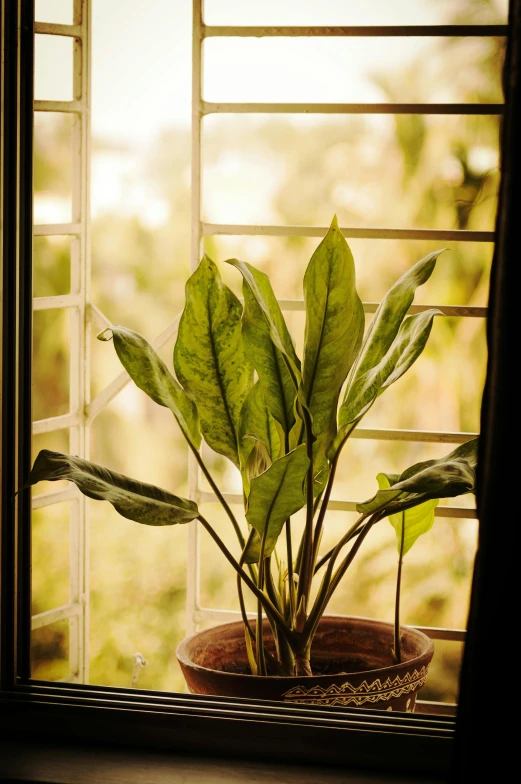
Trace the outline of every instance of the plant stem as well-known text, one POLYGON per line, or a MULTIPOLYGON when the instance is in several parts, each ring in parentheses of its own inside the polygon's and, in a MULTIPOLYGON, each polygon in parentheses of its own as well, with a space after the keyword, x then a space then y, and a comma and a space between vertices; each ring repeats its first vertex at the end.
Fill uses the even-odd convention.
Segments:
POLYGON ((395 604, 394 635, 394 657, 397 663, 401 662, 400 626, 400 602, 401 582, 403 559, 403 555, 405 535, 405 512, 402 512, 402 526, 400 542, 400 548, 398 566, 395 604))
POLYGON ((314 489, 313 454, 313 437, 311 419, 309 412, 303 407, 301 407, 302 416, 304 421, 306 434, 306 445, 307 455, 310 461, 307 476, 306 491, 307 491, 306 514, 306 520, 302 543, 302 552, 297 595, 297 609, 300 605, 303 596, 306 602, 310 591, 313 568, 312 560, 313 548, 313 523, 314 489))
POLYGON ((287 568, 288 574, 288 586, 290 610, 290 625, 293 625, 295 616, 295 607, 293 587, 293 562, 292 549, 291 526, 291 518, 287 518, 285 526, 286 530, 286 537, 287 559, 288 564, 287 568))
POLYGON ((200 513, 196 519, 200 521, 234 569, 240 576, 253 593, 261 602, 267 615, 270 615, 292 647, 296 645, 296 639, 295 635, 277 609, 271 602, 268 597, 263 594, 229 551, 218 535, 207 520, 200 513))
POLYGON ((331 464, 331 467, 320 510, 315 527, 312 558, 312 569, 314 570, 319 547, 321 533, 326 513, 332 490, 333 485, 340 452, 340 449, 335 456, 331 464))

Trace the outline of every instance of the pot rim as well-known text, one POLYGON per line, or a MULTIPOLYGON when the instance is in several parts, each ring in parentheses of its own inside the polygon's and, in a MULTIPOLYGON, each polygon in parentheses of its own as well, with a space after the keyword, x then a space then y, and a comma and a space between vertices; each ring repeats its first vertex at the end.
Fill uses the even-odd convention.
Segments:
MULTIPOLYGON (((256 675, 241 673, 232 673, 205 667, 190 660, 185 650, 193 639, 220 627, 225 628, 241 626, 244 622, 240 620, 218 624, 199 631, 185 637, 178 643, 175 653, 178 660, 181 664, 194 670, 210 673, 215 673, 222 677, 270 680, 275 681, 288 680, 293 681, 303 676, 256 675)), ((411 633, 426 644, 424 652, 408 661, 373 669, 353 672, 343 672, 341 675, 372 676, 387 672, 391 667, 398 671, 409 668, 421 659, 428 656, 428 662, 422 666, 429 665, 435 650, 432 639, 424 632, 412 626, 400 625, 400 629, 411 633)), ((371 617, 336 614, 323 615, 321 620, 338 619, 367 621, 386 627, 394 627, 394 623, 371 617)), ((335 674, 320 674, 304 677, 316 679, 331 679, 337 677, 340 673, 335 674)), ((268 624, 267 618, 263 618, 264 622, 268 624)))

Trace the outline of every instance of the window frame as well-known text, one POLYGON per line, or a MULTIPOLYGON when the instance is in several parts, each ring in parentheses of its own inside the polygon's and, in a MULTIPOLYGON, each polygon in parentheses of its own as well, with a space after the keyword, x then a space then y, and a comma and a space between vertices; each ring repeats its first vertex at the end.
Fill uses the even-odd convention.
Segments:
MULTIPOLYGON (((116 688, 30 681, 30 489, 17 492, 20 478, 27 475, 31 460, 31 345, 32 309, 31 260, 32 246, 32 156, 34 24, 34 0, 1 0, 3 54, 1 91, 2 105, 1 196, 2 218, 2 360, 0 369, 2 384, 2 470, 0 668, 0 725, 6 737, 99 743, 109 742, 118 745, 250 758, 261 761, 280 760, 321 765, 342 765, 385 773, 424 775, 449 773, 456 731, 466 733, 459 717, 388 713, 376 710, 284 705, 278 702, 254 701, 116 688)), ((510 0, 517 9, 519 19, 519 0, 510 0)))

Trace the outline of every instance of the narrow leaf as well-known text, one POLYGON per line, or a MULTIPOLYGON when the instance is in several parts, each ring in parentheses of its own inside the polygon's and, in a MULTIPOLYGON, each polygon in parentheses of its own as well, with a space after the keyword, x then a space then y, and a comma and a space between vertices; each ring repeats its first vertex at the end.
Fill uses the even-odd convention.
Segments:
MULTIPOLYGON (((388 520, 395 530, 397 539, 397 549, 399 554, 401 550, 402 530, 404 530, 403 547, 403 556, 409 551, 418 538, 432 528, 434 521, 434 509, 439 505, 439 499, 433 499, 399 513, 389 515, 388 520)), ((390 488, 393 480, 396 475, 388 475, 380 473, 376 476, 380 490, 390 488)))
POLYGON ((169 408, 174 415, 185 437, 196 449, 200 446, 201 438, 198 413, 195 404, 191 398, 169 371, 167 367, 149 343, 139 334, 123 327, 114 326, 98 335, 98 339, 106 341, 112 337, 117 354, 123 366, 137 386, 159 405, 169 408))
POLYGON ((108 501, 123 517, 143 524, 157 526, 187 523, 198 517, 198 508, 194 502, 176 496, 156 486, 140 482, 91 462, 77 457, 48 450, 41 450, 37 457, 25 486, 33 485, 44 480, 48 481, 65 480, 72 481, 84 495, 94 499, 108 501))
POLYGON ((246 517, 249 524, 257 531, 257 536, 245 553, 245 563, 253 563, 259 560, 260 554, 260 542, 264 531, 267 527, 266 538, 265 557, 271 555, 286 520, 302 508, 306 501, 304 483, 309 464, 305 445, 301 445, 293 451, 275 461, 264 473, 252 480, 246 517))
POLYGON ((339 410, 339 429, 352 422, 358 415, 370 402, 375 400, 385 389, 397 380, 409 369, 423 351, 431 331, 434 317, 441 312, 433 308, 417 315, 406 318, 403 322, 393 342, 378 364, 359 377, 349 390, 339 410))
POLYGON ((246 285, 261 311, 263 317, 268 326, 271 339, 276 348, 280 351, 284 358, 292 380, 294 388, 298 388, 301 378, 301 365, 296 353, 292 340, 267 276, 247 263, 234 259, 230 259, 226 261, 236 268, 242 275, 246 285))
POLYGON ((362 303, 356 289, 354 260, 350 249, 339 228, 335 217, 326 235, 313 254, 304 277, 304 294, 306 309, 305 343, 303 367, 303 382, 304 392, 313 420, 313 428, 316 439, 314 446, 314 468, 320 471, 326 462, 326 451, 336 432, 337 403, 341 388, 360 348, 365 322, 362 303))
MULTIPOLYGON (((285 434, 288 435, 295 421, 294 406, 296 393, 294 384, 283 353, 277 347, 271 336, 270 325, 261 307, 252 292, 248 283, 245 279, 243 283, 244 303, 244 310, 242 322, 246 349, 263 384, 265 404, 272 414, 283 426, 285 434)), ((263 300, 287 354, 298 369, 299 365, 288 330, 267 276, 245 264, 263 295, 263 300)))
POLYGON ((349 396, 349 391, 360 377, 378 364, 385 355, 395 338, 402 322, 408 310, 414 299, 416 288, 426 282, 432 274, 438 257, 444 249, 434 252, 419 261, 395 282, 380 304, 373 318, 365 336, 359 355, 350 372, 345 397, 349 396))
POLYGON ((217 452, 226 456, 239 468, 240 464, 238 442, 239 436, 240 414, 244 401, 253 383, 253 370, 245 352, 241 326, 242 305, 230 289, 223 284, 216 266, 206 254, 186 284, 186 299, 174 351, 174 365, 177 376, 183 386, 194 398, 199 412, 202 433, 209 446, 217 452))

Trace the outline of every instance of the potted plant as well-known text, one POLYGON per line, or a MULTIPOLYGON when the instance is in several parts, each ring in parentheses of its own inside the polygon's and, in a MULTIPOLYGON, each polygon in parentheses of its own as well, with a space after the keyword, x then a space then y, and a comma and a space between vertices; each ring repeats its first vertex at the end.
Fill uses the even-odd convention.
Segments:
POLYGON ((148 525, 172 525, 199 521, 228 561, 236 584, 243 621, 220 625, 184 639, 176 653, 191 692, 324 704, 374 707, 390 710, 413 710, 417 692, 424 683, 433 653, 433 642, 422 632, 399 624, 399 602, 402 558, 418 537, 432 526, 438 499, 474 491, 478 438, 463 444, 441 459, 417 463, 399 474, 379 474, 377 494, 357 506, 359 517, 328 553, 321 552, 320 545, 339 457, 353 431, 384 391, 411 367, 426 345, 437 309, 407 316, 416 288, 430 278, 441 250, 424 257, 399 278, 384 297, 366 331, 363 307, 356 289, 354 259, 335 219, 309 262, 304 278, 306 320, 303 361, 299 358, 267 275, 238 259, 227 260, 242 276, 244 305, 222 281, 217 266, 206 254, 187 282, 186 299, 174 350, 175 377, 143 336, 118 325, 99 334, 99 340, 112 340, 120 361, 138 387, 160 405, 170 408, 201 470, 222 505, 238 538, 237 554, 230 551, 193 501, 71 455, 42 450, 35 461, 26 485, 45 480, 70 479, 87 497, 109 501, 123 517, 148 525), (394 624, 373 619, 325 615, 329 601, 373 526, 387 517, 396 529, 399 558, 394 624), (228 458, 241 472, 246 520, 240 524, 200 455, 201 438, 216 452, 228 458), (305 526, 299 542, 295 541, 290 518, 305 508, 305 526), (258 605, 256 621, 247 617, 243 592, 251 590, 258 605))

